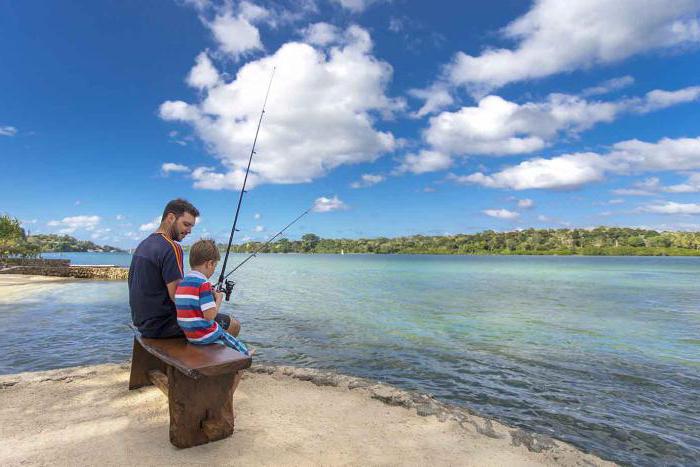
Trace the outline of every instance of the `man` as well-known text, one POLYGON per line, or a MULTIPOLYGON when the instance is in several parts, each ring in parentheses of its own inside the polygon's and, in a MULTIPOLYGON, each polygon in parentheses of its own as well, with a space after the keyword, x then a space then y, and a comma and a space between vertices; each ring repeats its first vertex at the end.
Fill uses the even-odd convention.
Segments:
POLYGON ((178 242, 190 234, 200 213, 191 203, 182 199, 176 199, 169 202, 164 209, 159 228, 140 243, 133 255, 130 267, 128 283, 132 321, 144 337, 155 338, 177 337, 183 335, 178 325, 174 301, 176 288, 184 276, 183 251, 178 242))
MULTIPOLYGON (((169 202, 164 209, 159 229, 140 243, 133 255, 128 280, 130 305, 133 323, 144 337, 156 338, 183 337, 183 333, 177 322, 177 312, 175 304, 175 290, 184 276, 183 251, 179 242, 190 234, 200 213, 192 204, 183 199, 176 199, 169 202)), ((240 331, 240 322, 224 314, 217 314, 215 319, 223 329, 236 336, 240 331)))

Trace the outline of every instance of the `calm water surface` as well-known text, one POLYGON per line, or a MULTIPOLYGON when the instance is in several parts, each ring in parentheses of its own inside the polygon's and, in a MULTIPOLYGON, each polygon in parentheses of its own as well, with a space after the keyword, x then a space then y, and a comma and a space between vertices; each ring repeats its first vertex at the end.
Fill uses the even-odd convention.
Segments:
MULTIPOLYGON (((379 256, 365 255, 262 255, 241 269, 233 302, 225 308, 243 322, 243 340, 258 348, 258 361, 327 369, 383 381, 410 390, 430 393, 447 402, 466 405, 487 416, 562 439, 611 460, 634 465, 693 464, 700 458, 700 258, 379 256)), ((0 374, 84 364, 123 361, 130 357, 131 337, 126 283, 85 281, 42 289, 14 304, 0 299, 0 374)), ((78 264, 129 264, 130 257, 124 254, 59 254, 78 264)))

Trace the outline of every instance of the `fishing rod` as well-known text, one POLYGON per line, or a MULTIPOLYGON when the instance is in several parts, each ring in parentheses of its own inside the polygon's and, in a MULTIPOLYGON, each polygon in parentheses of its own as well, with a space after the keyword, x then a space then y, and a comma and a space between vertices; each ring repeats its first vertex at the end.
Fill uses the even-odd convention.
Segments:
POLYGON ((234 285, 233 281, 225 280, 224 276, 234 234, 238 229, 236 228, 241 206, 243 196, 246 192, 245 188, 253 156, 255 153, 255 149, 263 117, 265 113, 265 109, 276 67, 274 68, 269 82, 254 139, 244 179, 240 193, 233 223, 224 260, 219 278, 215 288, 217 291, 225 293, 226 300, 229 301, 234 285))
POLYGON ((278 237, 292 225, 304 216, 310 212, 311 208, 309 208, 291 222, 280 231, 268 240, 255 251, 251 254, 244 260, 232 269, 229 273, 224 276, 224 279, 228 278, 234 272, 248 261, 254 257, 263 249, 278 237))

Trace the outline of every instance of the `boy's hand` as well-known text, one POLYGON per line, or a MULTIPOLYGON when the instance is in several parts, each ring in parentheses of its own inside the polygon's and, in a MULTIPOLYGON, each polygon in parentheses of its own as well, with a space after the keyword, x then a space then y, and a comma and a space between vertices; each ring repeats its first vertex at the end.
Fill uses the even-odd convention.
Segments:
POLYGON ((219 307, 223 299, 223 293, 219 291, 214 290, 214 296, 217 307, 219 307))

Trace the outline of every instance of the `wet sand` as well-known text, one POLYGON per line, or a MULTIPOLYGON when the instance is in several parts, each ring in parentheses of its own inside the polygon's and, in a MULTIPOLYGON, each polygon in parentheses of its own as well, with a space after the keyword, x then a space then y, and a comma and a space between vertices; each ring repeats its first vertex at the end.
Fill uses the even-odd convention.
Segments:
POLYGON ((127 391, 129 364, 108 364, 39 372, 0 376, 0 465, 182 465, 189 464, 224 465, 488 465, 516 466, 535 465, 612 465, 562 442, 516 430, 471 414, 466 410, 443 405, 429 397, 409 393, 361 379, 304 369, 256 366, 247 372, 234 398, 236 420, 235 435, 224 440, 185 450, 176 449, 168 442, 168 399, 154 386, 127 391))
POLYGON ((10 301, 17 297, 26 296, 40 289, 51 287, 61 283, 78 280, 79 279, 50 276, 11 274, 0 274, 0 301, 10 301))

